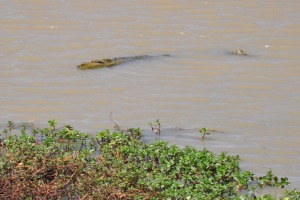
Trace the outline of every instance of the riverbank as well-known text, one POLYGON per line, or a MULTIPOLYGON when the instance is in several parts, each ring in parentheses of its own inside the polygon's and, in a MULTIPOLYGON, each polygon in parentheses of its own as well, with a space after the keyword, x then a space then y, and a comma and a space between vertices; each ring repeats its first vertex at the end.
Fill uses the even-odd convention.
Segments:
MULTIPOLYGON (((148 145, 142 141, 143 131, 137 128, 115 131, 108 130, 99 132, 94 136, 89 136, 68 125, 58 130, 56 120, 48 120, 48 127, 42 129, 36 128, 30 131, 24 125, 18 134, 13 133, 16 124, 9 120, 6 129, 2 130, 0 151, 2 155, 0 159, 0 198, 36 198, 40 197, 50 199, 64 198, 75 199, 88 199, 92 198, 103 199, 194 199, 276 199, 276 196, 269 194, 257 194, 259 188, 272 187, 284 188, 288 183, 288 178, 275 176, 271 171, 262 176, 257 176, 250 171, 240 171, 239 156, 231 156, 226 153, 216 154, 206 149, 199 151, 191 147, 180 148, 175 145, 170 145, 162 140, 148 145)), ((296 199, 300 197, 300 193, 294 190, 286 191, 284 199, 296 199)))

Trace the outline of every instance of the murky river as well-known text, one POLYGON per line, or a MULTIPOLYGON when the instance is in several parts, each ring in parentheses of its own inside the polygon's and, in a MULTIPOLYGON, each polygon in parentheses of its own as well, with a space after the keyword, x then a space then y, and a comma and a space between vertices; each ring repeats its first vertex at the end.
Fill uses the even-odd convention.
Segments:
MULTIPOLYGON (((113 124, 109 118, 111 111, 113 120, 121 127, 139 127, 150 130, 148 123, 159 118, 163 129, 161 138, 180 145, 190 145, 201 149, 205 147, 216 152, 227 151, 231 154, 240 154, 243 169, 250 169, 259 174, 263 174, 271 168, 277 175, 289 177, 293 187, 300 189, 300 61, 300 2, 294 0, 236 1, 152 0, 107 1, 55 0, 51 1, 19 0, 0 0, 0 119, 2 128, 9 119, 18 122, 35 120, 44 125, 50 119, 55 118, 61 125, 70 124, 81 130, 93 134, 102 129, 112 128, 113 124), (171 56, 133 62, 110 68, 80 71, 75 67, 82 62, 107 57, 142 55, 160 55, 169 53, 171 56), (217 130, 201 142, 196 129, 203 127, 217 130), (244 49, 249 56, 237 56, 229 53, 237 49, 244 49), (185 131, 169 131, 177 126, 188 130, 185 131)), ((150 133, 146 132, 146 138, 151 138, 150 133)))

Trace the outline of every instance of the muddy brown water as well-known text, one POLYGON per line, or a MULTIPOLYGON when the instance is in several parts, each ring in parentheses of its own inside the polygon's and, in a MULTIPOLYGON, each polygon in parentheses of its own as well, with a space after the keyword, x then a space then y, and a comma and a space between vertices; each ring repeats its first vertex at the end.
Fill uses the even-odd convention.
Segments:
MULTIPOLYGON (((160 138, 181 146, 190 145, 201 149, 205 147, 216 152, 226 151, 232 154, 240 154, 242 169, 251 170, 261 175, 271 168, 278 176, 287 176, 292 183, 292 188, 300 188, 300 67, 299 63, 300 47, 300 2, 272 0, 258 1, 194 1, 190 0, 164 1, 153 0, 107 1, 52 0, 54 1, 14 0, 0 2, 0 114, 1 128, 9 119, 19 123, 37 119, 41 125, 54 117, 61 125, 70 124, 81 130, 94 134, 100 130, 114 127, 108 116, 113 112, 112 118, 122 127, 139 127, 149 130, 148 123, 159 117, 164 129, 160 138), (76 65, 84 61, 106 57, 145 55, 171 54, 171 57, 134 62, 111 68, 83 71, 76 69, 76 65), (205 142, 201 142, 196 129, 203 127, 218 130, 206 138, 205 142), (229 53, 237 49, 244 49, 250 56, 234 56, 229 53), (186 129, 186 131, 169 131, 176 126, 186 129)), ((146 131, 146 140, 153 138, 150 132, 146 131)))

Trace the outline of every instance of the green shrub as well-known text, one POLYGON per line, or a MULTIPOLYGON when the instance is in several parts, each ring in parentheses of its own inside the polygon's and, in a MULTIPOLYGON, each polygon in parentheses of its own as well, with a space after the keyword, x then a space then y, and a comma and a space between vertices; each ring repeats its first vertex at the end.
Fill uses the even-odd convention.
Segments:
MULTIPOLYGON (((188 146, 182 149, 162 141, 147 145, 141 141, 142 131, 139 129, 128 129, 124 131, 101 131, 94 137, 89 136, 74 129, 69 126, 57 131, 55 120, 49 120, 49 128, 35 129, 29 134, 24 127, 19 135, 13 135, 12 130, 14 126, 11 120, 7 129, 1 137, 0 158, 0 199, 84 199, 211 199, 276 199, 268 194, 255 197, 254 192, 249 188, 249 184, 255 182, 257 187, 271 186, 282 187, 288 184, 286 177, 280 179, 273 175, 271 171, 265 176, 257 177, 250 171, 241 172, 239 166, 239 156, 231 156, 224 153, 217 155, 205 149, 200 151, 188 146), (242 195, 241 190, 249 191, 242 195)), ((286 191, 284 198, 288 200, 299 198, 299 191, 286 191)))

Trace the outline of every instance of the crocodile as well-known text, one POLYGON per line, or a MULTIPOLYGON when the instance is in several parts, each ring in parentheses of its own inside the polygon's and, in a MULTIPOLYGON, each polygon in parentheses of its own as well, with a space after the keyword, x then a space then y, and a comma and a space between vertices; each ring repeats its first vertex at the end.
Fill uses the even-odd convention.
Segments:
MULTIPOLYGON (((106 58, 98 60, 93 60, 89 62, 85 62, 78 65, 77 68, 80 69, 84 70, 85 69, 93 69, 97 68, 110 67, 118 65, 125 63, 134 61, 139 60, 149 59, 151 58, 158 57, 158 56, 140 55, 138 56, 121 57, 111 58, 106 58)), ((171 55, 165 54, 163 55, 159 55, 165 57, 171 55)))
POLYGON ((241 55, 246 56, 247 54, 244 50, 240 49, 236 50, 232 52, 234 55, 241 55))

